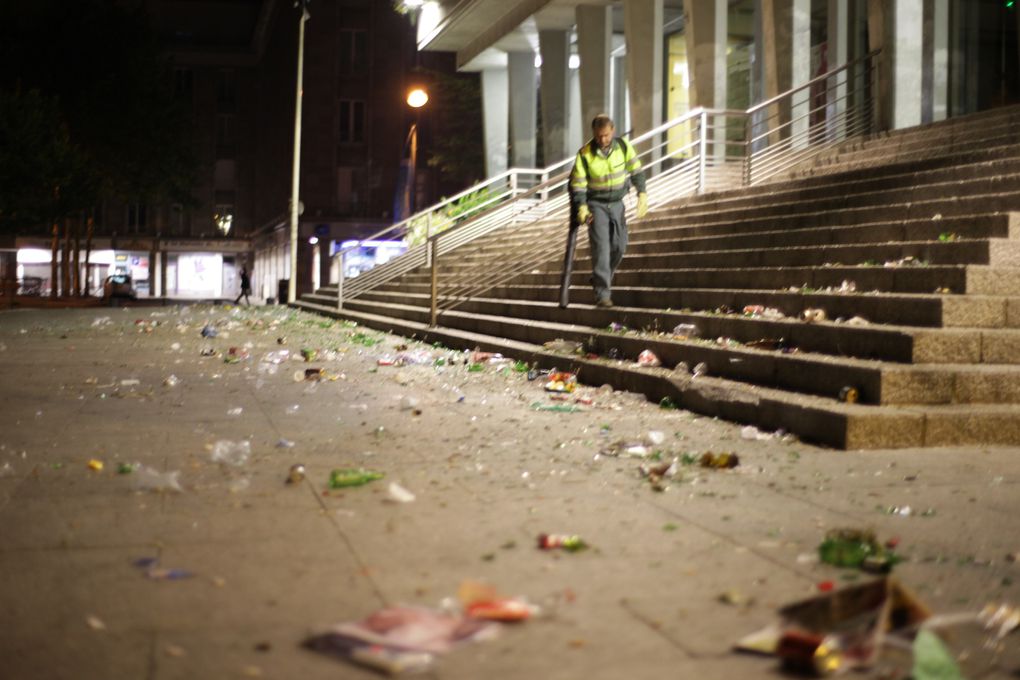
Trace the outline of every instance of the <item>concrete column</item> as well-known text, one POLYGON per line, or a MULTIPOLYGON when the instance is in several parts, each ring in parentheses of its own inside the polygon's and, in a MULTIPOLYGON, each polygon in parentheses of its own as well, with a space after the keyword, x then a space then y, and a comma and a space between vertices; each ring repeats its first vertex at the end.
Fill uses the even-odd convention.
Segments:
POLYGON ((162 251, 160 261, 160 292, 163 297, 168 297, 167 282, 167 274, 169 254, 165 251, 162 251))
POLYGON ((508 53, 509 90, 514 95, 509 97, 510 135, 510 166, 515 167, 530 168, 535 166, 536 146, 536 116, 537 104, 535 59, 532 51, 508 53))
MULTIPOLYGON (((828 70, 838 67, 850 61, 849 38, 849 0, 828 0, 827 33, 828 70)), ((827 83, 826 98, 826 125, 829 141, 841 140, 845 137, 848 84, 854 75, 853 71, 843 71, 827 83)))
MULTIPOLYGON (((635 137, 660 125, 663 121, 663 59, 664 55, 663 32, 663 0, 628 0, 624 4, 625 35, 627 50, 626 62, 630 108, 630 126, 635 137)), ((643 162, 647 165, 658 155, 654 154, 652 158, 644 158, 643 162)), ((647 149, 650 145, 642 145, 647 149)), ((639 153, 645 149, 639 148, 639 153)))
MULTIPOLYGON (((622 131, 630 128, 629 109, 629 101, 626 74, 626 56, 613 57, 612 76, 612 86, 611 109, 610 114, 622 131)), ((590 131, 590 119, 588 125, 590 131)), ((587 130, 585 136, 587 140, 587 130)))
POLYGON ((507 170, 508 156, 507 151, 508 129, 508 78, 507 69, 484 69, 481 74, 486 177, 492 177, 507 170))
POLYGON ((583 127, 590 127, 591 120, 600 113, 608 113, 610 109, 610 59, 612 40, 612 8, 584 5, 578 5, 575 11, 577 31, 578 55, 580 59, 579 75, 581 100, 580 111, 580 119, 583 127))
MULTIPOLYGON (((767 99, 807 82, 810 78, 810 0, 763 0, 763 37, 765 57, 765 79, 767 99)), ((807 88, 793 95, 791 100, 770 113, 769 129, 775 129, 780 122, 790 124, 784 127, 782 137, 794 136, 798 140, 793 146, 800 146, 808 143, 807 132, 809 127, 810 93, 807 88)))
POLYGON ((539 34, 539 42, 542 61, 541 72, 541 90, 543 133, 543 150, 545 165, 550 165, 569 156, 572 152, 567 145, 569 125, 569 76, 568 71, 570 47, 569 35, 567 31, 555 30, 541 30, 539 34))
POLYGON ((568 73, 569 81, 568 133, 566 143, 568 151, 567 157, 569 157, 586 142, 588 138, 585 134, 586 127, 590 134, 590 117, 586 122, 583 117, 581 103, 580 74, 578 69, 569 69, 568 73))
POLYGON ((949 97, 949 0, 924 0, 923 71, 923 97, 922 122, 928 123, 945 119, 948 115, 949 97))
POLYGON ((691 107, 726 108, 727 94, 727 23, 728 5, 727 0, 685 0, 685 35, 690 75, 689 98, 691 107))

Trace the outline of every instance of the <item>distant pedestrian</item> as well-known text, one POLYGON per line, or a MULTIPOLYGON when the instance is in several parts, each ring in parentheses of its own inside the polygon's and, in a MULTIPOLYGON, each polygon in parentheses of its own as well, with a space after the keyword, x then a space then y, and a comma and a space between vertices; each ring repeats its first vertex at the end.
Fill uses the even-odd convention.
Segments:
POLYGON ((249 294, 251 293, 251 280, 246 268, 244 266, 241 271, 240 278, 241 292, 235 300, 235 304, 239 304, 241 297, 244 297, 247 305, 250 306, 249 294))

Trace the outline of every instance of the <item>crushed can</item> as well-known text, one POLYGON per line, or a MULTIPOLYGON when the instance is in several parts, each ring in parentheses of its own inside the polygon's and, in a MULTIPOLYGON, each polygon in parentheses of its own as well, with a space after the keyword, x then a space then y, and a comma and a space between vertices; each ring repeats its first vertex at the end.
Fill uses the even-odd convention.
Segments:
POLYGON ((780 638, 776 653, 786 668, 818 677, 828 677, 839 672, 843 665, 843 657, 839 641, 836 636, 788 629, 780 638))
POLYGON ((859 392, 857 388, 852 386, 844 386, 839 390, 838 397, 841 402, 848 403, 857 403, 859 399, 859 392))

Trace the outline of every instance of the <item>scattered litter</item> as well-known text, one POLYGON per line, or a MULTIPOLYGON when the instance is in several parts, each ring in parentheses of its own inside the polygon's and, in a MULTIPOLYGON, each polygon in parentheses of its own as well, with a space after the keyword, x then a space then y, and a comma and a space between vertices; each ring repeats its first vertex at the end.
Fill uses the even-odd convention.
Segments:
POLYGON ((696 377, 707 375, 708 371, 707 363, 703 362, 699 362, 693 369, 692 374, 695 378, 696 377))
POLYGON ((545 386, 545 390, 550 392, 565 393, 570 393, 574 392, 577 386, 577 378, 575 374, 566 372, 550 372, 545 386))
MULTIPOLYGON (((334 651, 361 664, 365 661, 352 653, 351 643, 355 643, 354 650, 368 646, 378 646, 373 655, 384 651, 389 653, 418 652, 430 655, 449 652, 457 643, 479 639, 498 630, 493 623, 464 616, 417 607, 396 606, 379 610, 362 621, 345 623, 335 626, 330 633, 309 640, 306 645, 319 651, 334 651)), ((425 656, 420 659, 426 667, 432 663, 430 657, 425 664, 425 656)))
POLYGON ((112 322, 110 316, 104 316, 102 317, 98 317, 94 319, 91 325, 93 327, 97 327, 113 323, 112 322))
POLYGON ((411 396, 405 396, 401 399, 400 408, 403 411, 412 411, 416 415, 420 415, 422 412, 419 406, 420 406, 419 400, 415 397, 411 396))
POLYGON ((674 327, 671 334, 678 339, 699 338, 699 331, 696 325, 687 323, 681 323, 674 327))
POLYGON ((248 360, 250 358, 250 354, 247 349, 236 347, 230 347, 224 357, 224 362, 233 364, 248 360))
POLYGON ((739 458, 737 454, 733 452, 728 452, 714 453, 709 451, 702 454, 699 459, 699 465, 704 468, 721 469, 730 469, 740 466, 739 458))
POLYGON ((306 348, 302 348, 300 351, 300 355, 306 363, 310 363, 316 359, 318 355, 318 351, 316 349, 306 348))
POLYGON ((856 568, 873 573, 888 572, 900 560, 894 551, 886 548, 877 540, 874 531, 851 528, 839 528, 830 530, 818 548, 819 557, 821 561, 834 566, 856 568))
POLYGON ((121 386, 136 386, 140 384, 140 381, 137 379, 125 379, 120 381, 121 386))
POLYGON ((288 474, 287 481, 288 484, 296 484, 302 482, 306 477, 306 470, 304 464, 295 464, 290 467, 288 474))
POLYGON ((132 475, 132 485, 136 490, 145 491, 155 491, 183 492, 179 479, 180 471, 161 472, 150 466, 138 465, 132 475))
POLYGON ((217 338, 218 334, 217 330, 213 326, 209 325, 205 325, 201 331, 201 337, 206 338, 217 338))
POLYGON ((140 466, 139 464, 125 463, 119 463, 117 469, 117 474, 130 474, 134 472, 136 468, 140 466))
POLYGON ((222 463, 234 466, 242 466, 247 462, 251 454, 251 442, 247 440, 232 441, 228 440, 219 440, 212 445, 210 454, 212 462, 222 463))
POLYGON ((761 305, 748 305, 743 308, 743 315, 749 317, 759 319, 780 320, 786 317, 778 308, 768 307, 761 305))
POLYGON ((857 403, 859 400, 859 391, 856 387, 850 386, 844 386, 839 390, 838 397, 839 401, 846 403, 857 403))
POLYGON ((508 623, 524 621, 539 612, 538 607, 530 604, 522 598, 510 598, 500 594, 495 587, 488 584, 472 580, 466 580, 459 585, 457 597, 465 613, 471 618, 508 623))
POLYGON ((361 486, 380 479, 384 478, 385 474, 382 472, 374 471, 363 468, 343 468, 332 470, 329 479, 329 487, 333 489, 361 486))
POLYGON ((235 407, 227 410, 227 415, 234 416, 240 416, 243 412, 243 407, 235 407))
POLYGON ((538 548, 545 550, 561 549, 568 552, 576 552, 584 550, 590 546, 578 535, 551 534, 542 533, 538 536, 537 540, 538 548))
POLYGON ((389 484, 388 490, 389 498, 394 501, 400 503, 410 503, 416 500, 416 495, 395 481, 389 484))
POLYGON ((167 377, 163 380, 163 385, 169 387, 173 387, 179 384, 180 380, 176 375, 172 374, 167 377))
POLYGON ((655 353, 650 350, 646 349, 639 354, 637 361, 637 365, 645 367, 656 367, 661 366, 661 362, 655 353))
POLYGON ((866 670, 875 664, 883 647, 894 649, 909 648, 909 640, 919 626, 931 617, 931 611, 913 594, 892 577, 886 577, 871 582, 828 592, 785 606, 779 610, 780 621, 739 640, 736 650, 778 656, 785 669, 817 676, 823 676, 855 669, 866 670))
POLYGON ((801 315, 802 320, 808 323, 817 323, 824 322, 827 318, 825 310, 818 308, 808 308, 803 311, 801 315))
POLYGON ((773 439, 775 437, 775 433, 768 433, 764 432, 753 426, 749 425, 741 428, 741 438, 747 440, 759 440, 757 441, 773 439))
POLYGON ((561 339, 557 339, 543 343, 543 347, 550 352, 564 354, 580 354, 583 350, 583 344, 580 342, 561 339))
POLYGON ((91 459, 87 463, 88 470, 97 471, 102 471, 104 467, 103 461, 96 459, 91 459))
POLYGON ((649 482, 653 491, 660 492, 665 492, 668 488, 668 479, 673 478, 677 472, 679 459, 675 457, 671 460, 654 463, 646 463, 639 466, 639 471, 649 482))
POLYGON ((99 618, 93 615, 91 615, 86 618, 86 622, 89 627, 93 630, 99 631, 106 630, 107 628, 104 622, 99 618))

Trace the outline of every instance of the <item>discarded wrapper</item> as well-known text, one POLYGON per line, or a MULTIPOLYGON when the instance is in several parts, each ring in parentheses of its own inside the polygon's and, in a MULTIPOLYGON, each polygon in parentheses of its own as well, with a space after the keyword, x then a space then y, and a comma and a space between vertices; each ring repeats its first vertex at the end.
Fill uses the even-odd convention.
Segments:
POLYGON ((576 389, 577 383, 577 378, 575 374, 564 372, 551 372, 545 385, 545 390, 550 392, 571 393, 576 389))

